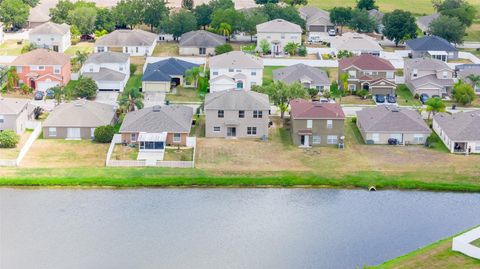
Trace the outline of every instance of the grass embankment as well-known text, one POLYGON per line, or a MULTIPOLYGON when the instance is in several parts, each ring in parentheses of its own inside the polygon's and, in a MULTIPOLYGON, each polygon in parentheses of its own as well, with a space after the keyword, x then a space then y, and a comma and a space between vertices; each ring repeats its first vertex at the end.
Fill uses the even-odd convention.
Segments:
POLYGON ((480 268, 480 261, 467 256, 461 253, 451 250, 453 237, 448 237, 450 238, 443 239, 432 244, 386 262, 377 266, 366 267, 370 269, 397 269, 422 268, 426 269, 435 268, 462 268, 467 269, 480 268))

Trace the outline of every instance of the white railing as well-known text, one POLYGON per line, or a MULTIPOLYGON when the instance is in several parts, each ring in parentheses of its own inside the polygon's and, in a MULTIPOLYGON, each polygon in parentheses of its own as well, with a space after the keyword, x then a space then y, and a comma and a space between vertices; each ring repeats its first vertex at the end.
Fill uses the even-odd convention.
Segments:
POLYGON ((115 144, 117 144, 121 143, 121 135, 119 134, 114 134, 114 135, 108 150, 106 160, 106 166, 111 166, 110 163, 112 160, 111 161, 111 156, 115 147, 115 144))
POLYGON ((17 162, 16 163, 16 159, 0 159, 0 166, 16 166, 17 162))
POLYGON ((456 237, 453 238, 452 246, 452 250, 460 252, 468 256, 478 259, 480 259, 480 247, 475 246, 471 244, 474 240, 480 239, 480 227, 476 228, 456 237))
POLYGON ((0 166, 19 166, 21 162, 28 152, 30 148, 41 133, 42 130, 41 123, 37 122, 36 121, 33 125, 35 126, 34 130, 30 135, 28 139, 21 149, 16 159, 6 159, 0 160, 0 166))
POLYGON ((157 167, 174 168, 194 168, 194 161, 157 161, 156 165, 157 167))

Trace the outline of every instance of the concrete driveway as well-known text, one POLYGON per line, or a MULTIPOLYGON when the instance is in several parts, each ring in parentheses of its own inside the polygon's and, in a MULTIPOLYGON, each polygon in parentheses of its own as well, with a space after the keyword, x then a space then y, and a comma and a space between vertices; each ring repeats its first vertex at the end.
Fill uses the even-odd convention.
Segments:
POLYGON ((113 105, 117 105, 118 95, 119 97, 119 92, 109 91, 99 91, 98 93, 97 91, 97 96, 95 100, 96 102, 113 105))
POLYGON ((165 104, 165 93, 161 92, 144 92, 144 107, 151 107, 156 105, 160 105, 161 106, 165 104))

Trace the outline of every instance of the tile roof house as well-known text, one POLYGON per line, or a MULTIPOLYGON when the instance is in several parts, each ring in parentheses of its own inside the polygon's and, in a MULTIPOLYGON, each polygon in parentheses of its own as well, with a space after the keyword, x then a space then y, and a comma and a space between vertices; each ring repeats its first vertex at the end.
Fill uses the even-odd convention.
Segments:
POLYGON ((233 51, 231 52, 215 56, 209 59, 210 75, 210 92, 221 91, 234 88, 250 90, 253 85, 262 85, 263 79, 263 64, 262 59, 247 53, 240 51, 233 51))
POLYGON ((198 30, 196 31, 192 31, 185 33, 180 37, 179 46, 179 54, 181 55, 196 56, 215 55, 215 48, 226 43, 226 37, 203 30, 198 30))
POLYGON ((331 83, 327 74, 324 70, 303 64, 297 64, 290 66, 273 70, 273 81, 282 81, 288 84, 299 83, 303 85, 307 89, 311 88, 315 88, 321 91, 325 90, 329 90, 331 83))
POLYGON ((295 99, 290 102, 291 134, 294 145, 301 147, 336 145, 340 145, 344 143, 344 125, 345 115, 339 103, 323 103, 300 99, 295 99))
POLYGON ((120 52, 128 54, 131 56, 151 56, 157 43, 158 35, 153 33, 148 32, 140 29, 128 30, 123 29, 121 30, 116 30, 102 37, 95 42, 94 49, 95 52, 120 52))
POLYGON ((26 123, 31 117, 31 109, 29 109, 29 101, 26 99, 8 98, 0 97, 0 132, 8 129, 15 131, 18 135, 24 132, 26 128, 26 123))
POLYGON ((480 111, 472 111, 470 112, 460 112, 452 114, 444 113, 438 113, 433 118, 433 129, 450 151, 452 153, 480 153, 480 111))
POLYGON ((270 108, 269 99, 267 95, 251 91, 239 90, 232 89, 223 91, 210 93, 206 95, 204 108, 206 120, 206 137, 237 138, 257 138, 268 137, 269 112, 270 108))
POLYGON ((431 130, 417 111, 412 109, 386 105, 367 108, 357 112, 357 125, 363 138, 367 144, 388 144, 388 139, 396 139, 398 144, 423 144, 426 142, 426 138, 431 134, 431 130))
POLYGON ((341 81, 341 76, 344 74, 348 74, 348 90, 352 91, 361 90, 368 90, 373 95, 381 94, 384 95, 389 94, 394 95, 396 90, 395 77, 395 68, 388 60, 368 54, 361 55, 342 59, 339 62, 338 80, 341 81))
POLYGON ((426 36, 419 38, 407 40, 405 43, 408 50, 411 50, 410 56, 413 58, 429 58, 441 60, 445 62, 449 60, 458 58, 458 49, 446 40, 440 37, 431 35, 432 36, 426 36))
POLYGON ((338 51, 345 50, 351 52, 356 55, 366 54, 370 54, 378 56, 383 49, 374 38, 364 34, 348 32, 340 36, 336 36, 330 39, 330 47, 338 51))
POLYGON ((184 80, 186 71, 194 67, 198 67, 200 65, 189 62, 174 58, 169 58, 167 59, 152 63, 148 63, 145 69, 142 79, 142 88, 144 92, 170 92, 171 87, 182 86, 187 86, 185 79, 184 80))
POLYGON ((155 142, 159 142, 156 147, 150 148, 140 145, 140 150, 163 150, 166 145, 176 145, 185 146, 187 143, 187 138, 191 130, 193 114, 193 108, 179 105, 171 105, 169 106, 157 106, 149 107, 127 113, 121 126, 119 132, 122 137, 122 141, 126 143, 155 142))
POLYGON ((473 87, 476 94, 479 95, 480 95, 480 85, 478 84, 476 84, 468 78, 471 75, 476 76, 480 76, 480 66, 476 67, 470 68, 465 68, 458 71, 457 72, 457 78, 462 80, 467 83, 468 83, 473 87))
POLYGON ((44 138, 67 139, 92 139, 94 136, 94 132, 95 128, 102 126, 115 124, 117 119, 115 106, 86 100, 78 100, 67 103, 63 103, 54 108, 42 125, 44 138))
POLYGON ((335 29, 335 25, 330 21, 330 15, 327 11, 311 6, 304 6, 298 9, 300 17, 306 21, 306 28, 308 41, 313 42, 319 42, 322 37, 326 36, 329 30, 335 29))
POLYGON ((83 76, 92 78, 96 83, 100 91, 123 91, 130 76, 130 57, 126 54, 115 52, 102 52, 100 53, 94 53, 89 56, 82 67, 80 72, 83 76))
POLYGON ((58 52, 64 52, 71 44, 71 39, 70 26, 64 23, 62 24, 57 24, 53 22, 47 22, 36 27, 31 30, 28 34, 30 43, 35 44, 39 48, 44 48, 52 50, 58 52))
POLYGON ((418 17, 416 22, 418 27, 421 29, 424 34, 427 34, 429 30, 429 26, 432 21, 436 19, 440 16, 440 13, 435 13, 429 15, 418 17))
POLYGON ((453 75, 454 71, 443 61, 429 58, 418 58, 414 59, 409 59, 405 60, 404 69, 405 83, 413 94, 426 94, 430 96, 436 95, 442 97, 450 94, 454 84, 453 75))
POLYGON ((257 50, 260 50, 260 45, 263 40, 266 40, 269 44, 272 55, 285 55, 284 48, 288 43, 293 42, 300 45, 302 42, 302 28, 298 25, 282 19, 275 19, 273 20, 256 25, 257 37, 257 50))
POLYGON ((35 49, 35 50, 28 52, 17 57, 10 65, 15 67, 18 75, 20 84, 25 84, 37 91, 45 91, 50 88, 56 86, 65 86, 70 80, 71 72, 70 57, 62 53, 51 51, 44 49, 35 49))

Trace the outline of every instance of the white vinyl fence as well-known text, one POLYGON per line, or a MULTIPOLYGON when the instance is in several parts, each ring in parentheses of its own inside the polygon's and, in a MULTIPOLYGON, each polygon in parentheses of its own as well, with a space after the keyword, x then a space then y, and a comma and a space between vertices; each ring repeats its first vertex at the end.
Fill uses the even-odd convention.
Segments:
POLYGON ((23 146, 20 151, 16 159, 0 159, 0 166, 19 166, 21 162, 28 152, 30 148, 35 141, 39 136, 42 130, 41 125, 39 122, 34 122, 36 123, 33 123, 35 127, 33 132, 32 133, 29 137, 27 141, 23 146))
POLYGON ((456 237, 453 238, 452 249, 453 251, 457 251, 462 253, 473 258, 480 259, 480 248, 475 246, 471 244, 474 240, 480 239, 480 227, 476 228, 456 237))

